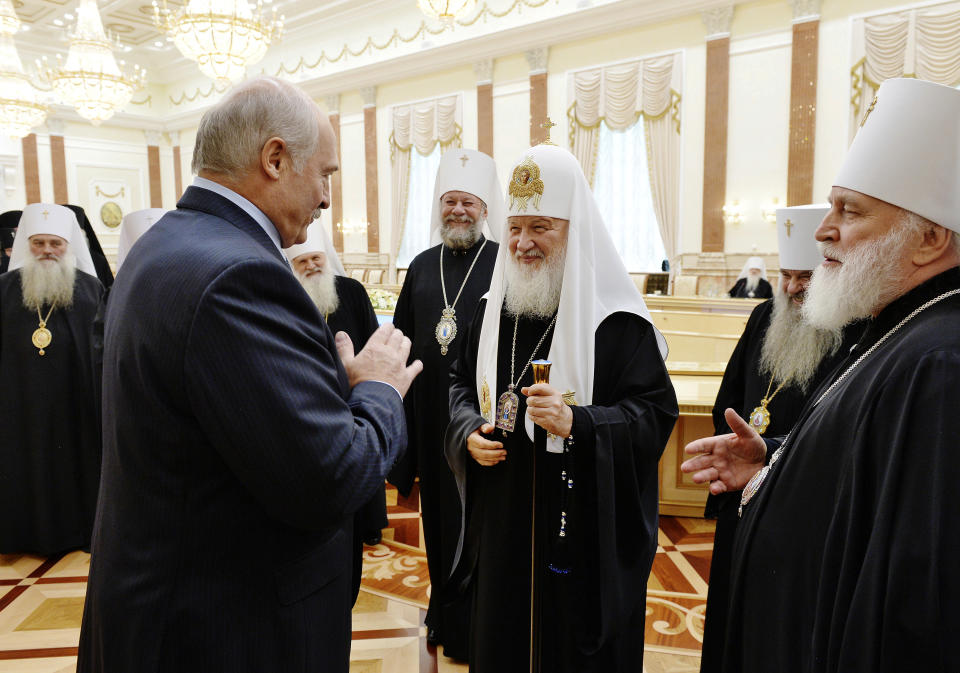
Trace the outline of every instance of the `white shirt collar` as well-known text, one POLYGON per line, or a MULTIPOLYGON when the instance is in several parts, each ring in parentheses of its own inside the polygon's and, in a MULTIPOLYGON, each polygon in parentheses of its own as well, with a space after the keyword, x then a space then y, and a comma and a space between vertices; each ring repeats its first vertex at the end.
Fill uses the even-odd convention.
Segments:
POLYGON ((249 200, 232 190, 214 181, 197 176, 191 185, 212 191, 229 200, 243 210, 257 222, 275 245, 285 260, 279 234, 275 226, 267 216, 255 205, 249 200))

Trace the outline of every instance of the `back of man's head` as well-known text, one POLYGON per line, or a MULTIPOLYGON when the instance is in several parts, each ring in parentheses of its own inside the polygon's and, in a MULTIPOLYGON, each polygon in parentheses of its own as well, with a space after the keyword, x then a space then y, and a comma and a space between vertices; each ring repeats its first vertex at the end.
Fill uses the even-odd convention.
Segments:
POLYGON ((203 115, 197 132, 191 169, 195 174, 210 173, 222 175, 237 180, 258 163, 260 151, 270 138, 279 137, 285 141, 292 160, 294 170, 300 174, 308 158, 316 152, 319 140, 318 107, 301 89, 290 83, 275 77, 259 76, 246 81, 233 88, 221 101, 203 115))

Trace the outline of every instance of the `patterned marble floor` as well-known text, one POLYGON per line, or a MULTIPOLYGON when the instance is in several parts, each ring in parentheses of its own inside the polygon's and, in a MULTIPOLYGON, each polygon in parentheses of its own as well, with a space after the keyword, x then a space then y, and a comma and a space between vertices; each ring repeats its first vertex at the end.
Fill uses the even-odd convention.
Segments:
MULTIPOLYGON (((423 619, 430 589, 425 557, 419 546, 422 535, 414 497, 407 501, 388 491, 389 526, 380 545, 364 548, 363 588, 353 612, 353 642, 350 673, 466 673, 467 666, 447 658, 426 643, 423 619)), ((31 556, 0 555, 0 673, 64 673, 73 672, 90 555, 74 552, 61 557, 47 559, 31 556)), ((644 673, 691 673, 699 670, 705 604, 713 533, 713 521, 665 516, 661 519, 659 545, 648 587, 644 673)))

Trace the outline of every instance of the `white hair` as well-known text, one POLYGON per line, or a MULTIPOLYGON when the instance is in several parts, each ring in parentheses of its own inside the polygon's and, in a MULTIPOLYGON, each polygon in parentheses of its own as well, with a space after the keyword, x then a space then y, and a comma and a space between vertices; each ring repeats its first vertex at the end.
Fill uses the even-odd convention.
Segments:
POLYGON ((913 212, 902 210, 898 221, 883 235, 860 243, 841 256, 830 243, 820 242, 818 246, 825 257, 832 257, 842 263, 839 269, 820 266, 815 269, 808 287, 802 310, 804 318, 813 326, 827 330, 837 330, 855 320, 868 317, 901 294, 904 274, 900 267, 904 250, 910 243, 923 235, 924 228, 933 224, 913 212))
POLYGON ((335 273, 326 266, 323 271, 308 276, 304 273, 297 272, 297 276, 307 293, 322 315, 328 316, 334 313, 339 306, 339 299, 335 284, 335 273))
POLYGON ((197 174, 206 171, 238 178, 258 162, 259 154, 269 138, 278 137, 285 141, 295 172, 300 174, 309 158, 316 152, 319 142, 318 108, 308 95, 293 84, 272 76, 258 76, 242 83, 233 89, 218 103, 204 114, 200 122, 196 137, 191 169, 197 174))
POLYGON ((38 310, 44 306, 53 305, 62 308, 71 307, 73 299, 76 270, 76 256, 68 250, 59 258, 53 257, 42 261, 32 254, 27 255, 21 270, 22 304, 29 310, 38 310))
MULTIPOLYGON (((518 250, 515 255, 507 254, 507 262, 504 269, 506 282, 504 304, 508 312, 515 316, 544 319, 549 318, 557 311, 561 296, 566 254, 566 241, 563 246, 555 249, 536 268, 519 263, 518 259, 525 255, 518 250)), ((544 256, 538 247, 524 253, 528 256, 544 256)))
POLYGON ((803 320, 800 306, 794 305, 793 298, 784 289, 775 296, 771 319, 763 341, 761 350, 760 373, 773 376, 777 384, 795 385, 805 393, 822 360, 836 352, 842 342, 842 333, 840 329, 825 330, 816 328, 803 320))

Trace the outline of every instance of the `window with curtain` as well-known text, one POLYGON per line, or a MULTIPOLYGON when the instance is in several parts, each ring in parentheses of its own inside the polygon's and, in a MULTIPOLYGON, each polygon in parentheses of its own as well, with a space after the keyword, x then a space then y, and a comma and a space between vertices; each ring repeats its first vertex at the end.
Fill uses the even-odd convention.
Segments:
POLYGON ((430 221, 433 203, 433 191, 442 152, 441 144, 437 143, 429 155, 423 156, 415 149, 411 152, 406 215, 404 220, 402 237, 397 259, 397 268, 407 268, 415 256, 429 247, 430 231, 430 221))
POLYGON ((597 203, 611 237, 629 272, 640 273, 660 272, 662 263, 667 257, 658 225, 651 192, 647 150, 644 126, 641 119, 623 131, 612 131, 605 122, 600 123, 593 189, 597 203))

